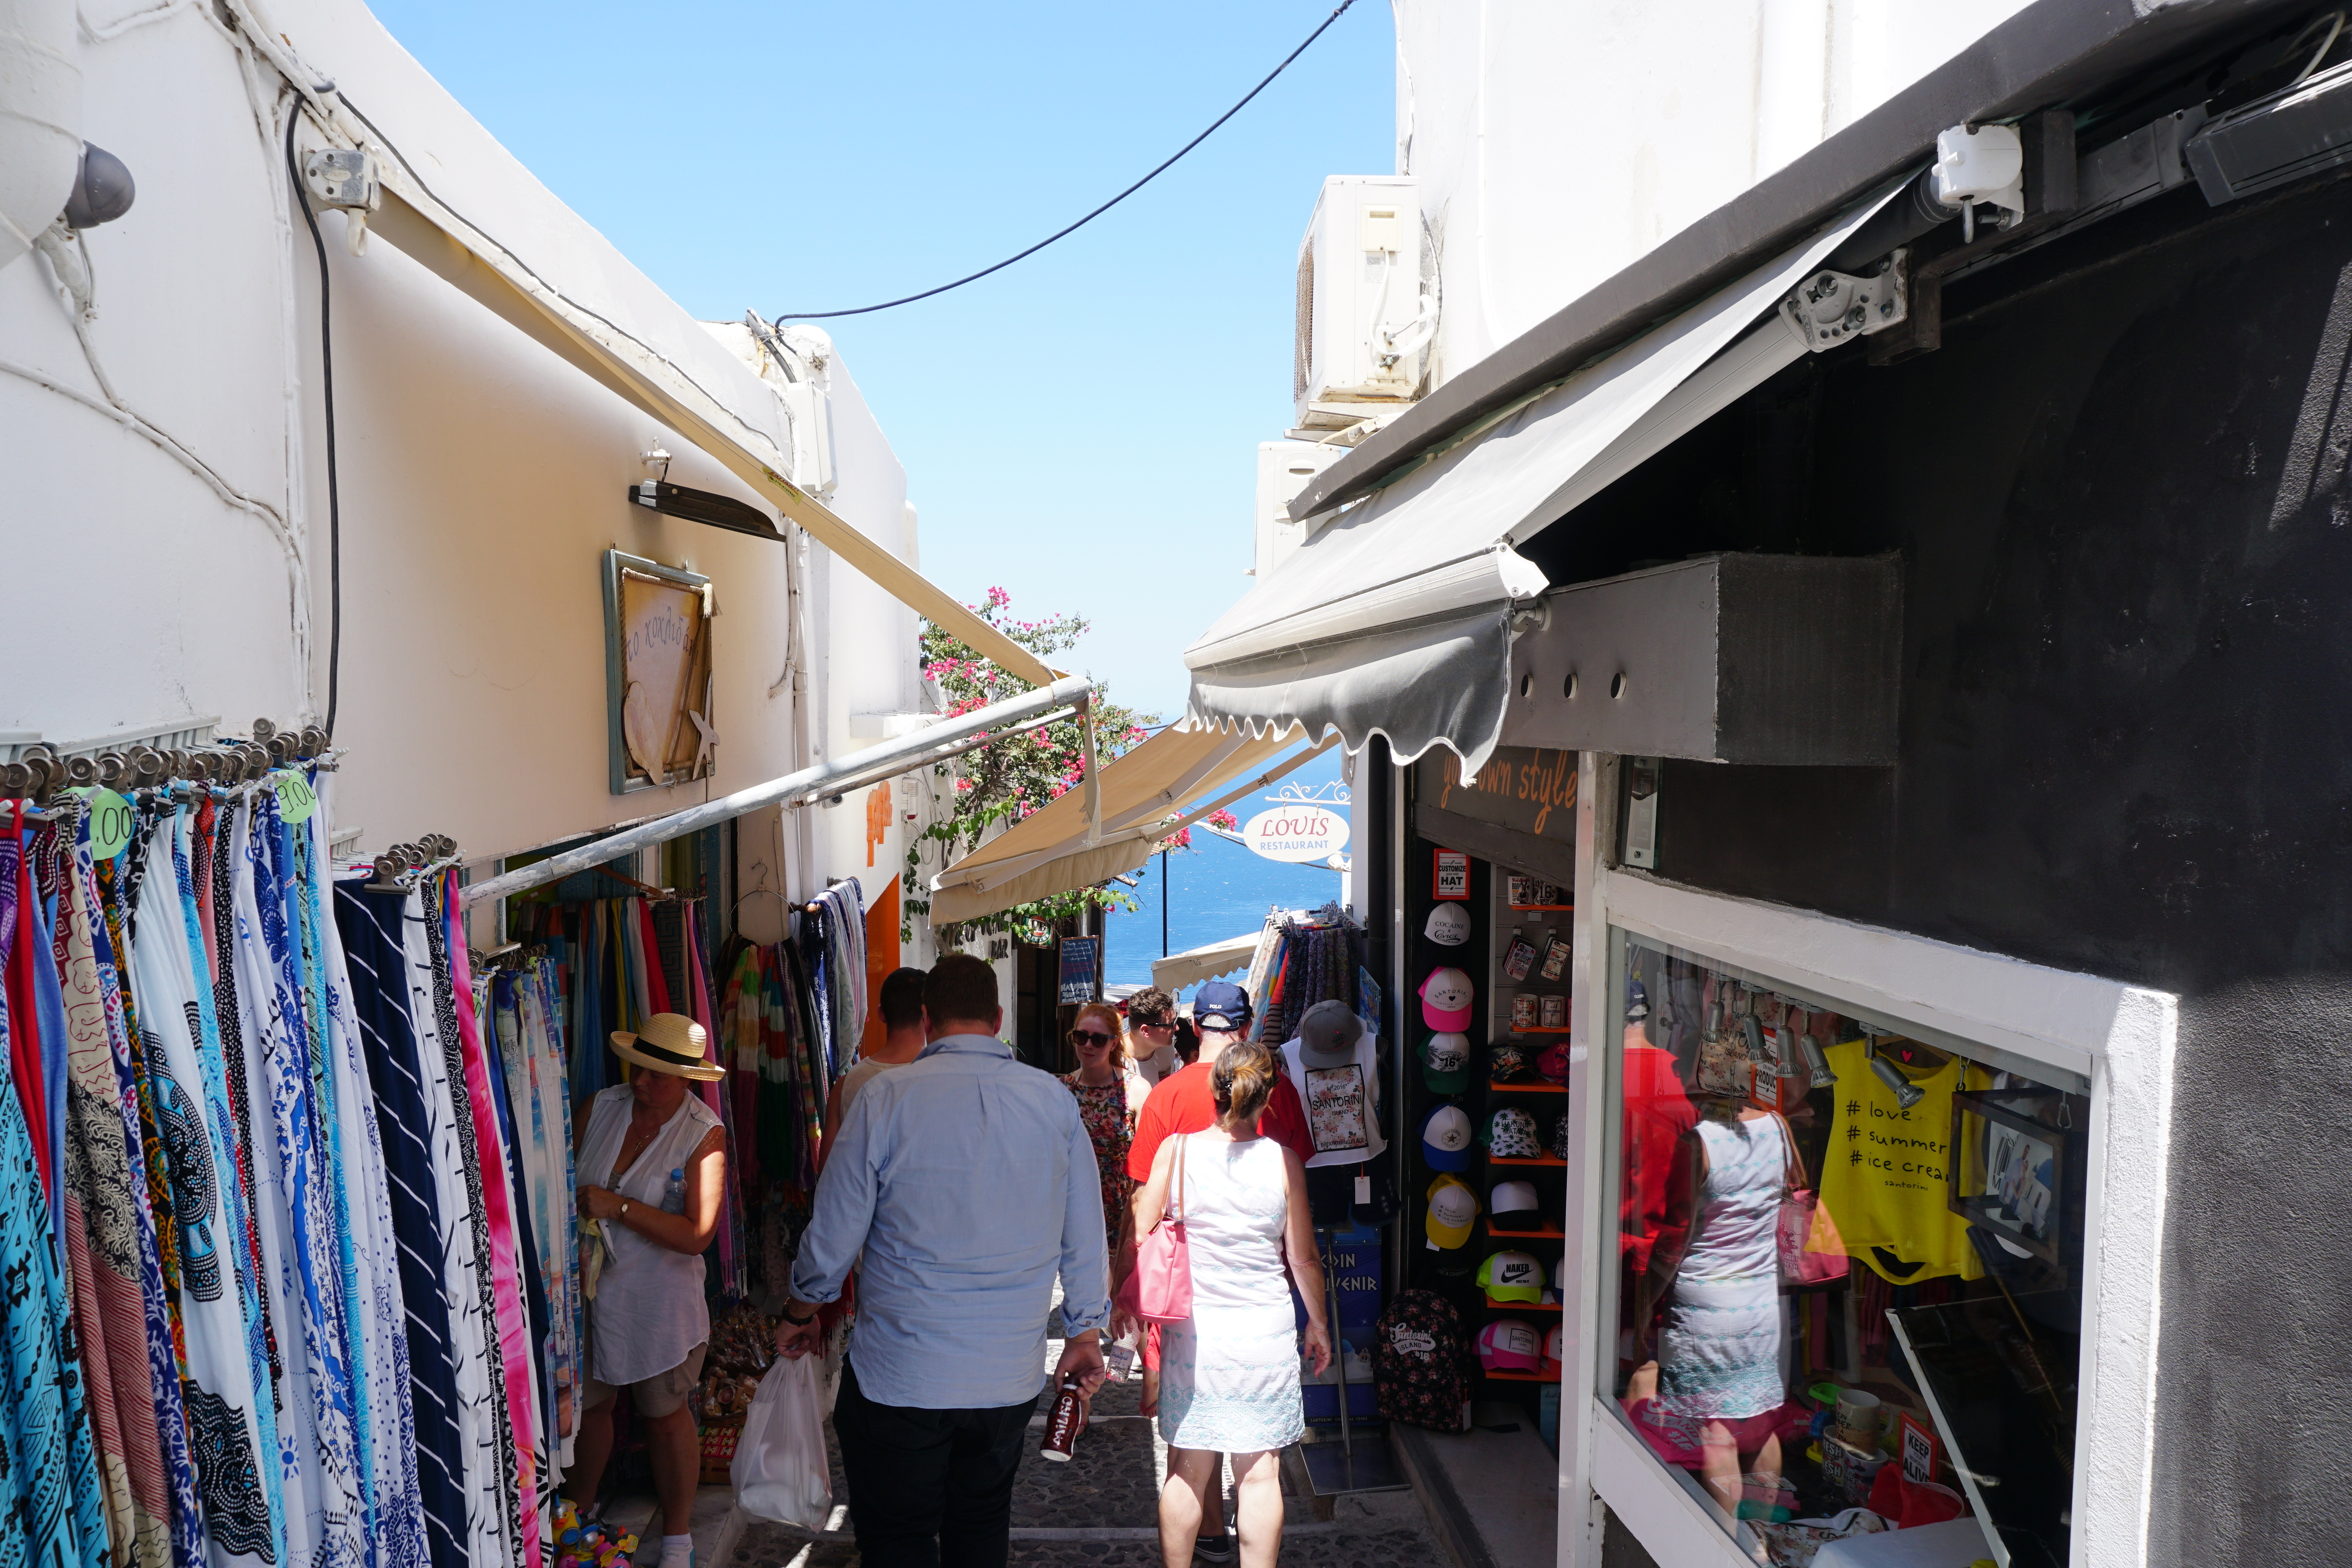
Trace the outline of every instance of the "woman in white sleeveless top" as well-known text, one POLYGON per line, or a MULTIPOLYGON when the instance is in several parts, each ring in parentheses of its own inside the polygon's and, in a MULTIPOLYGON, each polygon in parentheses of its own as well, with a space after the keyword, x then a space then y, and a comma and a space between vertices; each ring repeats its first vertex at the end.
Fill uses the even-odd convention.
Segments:
POLYGON ((1307 1204, 1303 1168, 1298 1155, 1258 1134, 1258 1121, 1281 1070, 1270 1051, 1255 1042, 1228 1047, 1213 1070, 1211 1087, 1219 1117, 1209 1129, 1164 1140, 1134 1205, 1139 1230, 1150 1230, 1170 1213, 1181 1219, 1189 1245, 1193 1315, 1163 1329, 1159 1421, 1170 1464, 1160 1503, 1160 1542, 1166 1568, 1188 1568, 1221 1454, 1231 1456, 1238 1488, 1239 1547, 1242 1568, 1272 1568, 1278 1552, 1283 1515, 1277 1455, 1304 1434, 1300 1385, 1301 1343, 1284 1266, 1286 1256, 1309 1317, 1303 1345, 1318 1375, 1331 1356, 1322 1270, 1307 1204))
MULTIPOLYGON (((690 1512, 699 1472, 699 1443, 688 1396, 699 1376, 709 1332, 702 1256, 715 1235, 723 1181, 725 1132, 719 1118, 690 1088, 688 1080, 718 1081, 724 1071, 706 1061, 707 1033, 681 1014, 649 1017, 641 1034, 614 1033, 611 1047, 629 1066, 629 1082, 597 1092, 576 1119, 579 1212, 598 1222, 607 1254, 588 1307, 589 1356, 581 1428, 563 1490, 585 1515, 592 1511, 613 1440, 612 1405, 621 1387, 629 1387, 642 1423, 664 1518, 660 1568, 691 1568, 690 1512)), ((636 1561, 652 1564, 653 1553, 641 1551, 636 1561)))

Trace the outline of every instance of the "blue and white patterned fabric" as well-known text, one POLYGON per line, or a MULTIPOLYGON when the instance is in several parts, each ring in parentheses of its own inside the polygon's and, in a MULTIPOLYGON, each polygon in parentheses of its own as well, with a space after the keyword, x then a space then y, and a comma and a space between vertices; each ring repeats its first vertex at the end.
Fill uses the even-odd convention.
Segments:
MULTIPOLYGON (((31 1137, 11 1074, 5 997, 0 993, 0 1561, 48 1568, 97 1568, 108 1561, 108 1532, 62 1270, 31 1137)), ((0 920, 0 968, 5 967, 15 922, 0 920)), ((14 853, 5 862, 13 886, 14 853)))
POLYGON ((182 1385, 206 1561, 215 1568, 251 1568, 279 1561, 279 1532, 270 1508, 235 1242, 238 1233, 226 1206, 236 1184, 225 1128, 207 1103, 216 1076, 205 1069, 206 1009, 197 993, 191 956, 193 884, 182 833, 184 808, 166 806, 149 830, 148 871, 138 894, 138 934, 131 956, 143 1052, 165 1150, 181 1265, 179 1307, 186 1364, 182 1385))

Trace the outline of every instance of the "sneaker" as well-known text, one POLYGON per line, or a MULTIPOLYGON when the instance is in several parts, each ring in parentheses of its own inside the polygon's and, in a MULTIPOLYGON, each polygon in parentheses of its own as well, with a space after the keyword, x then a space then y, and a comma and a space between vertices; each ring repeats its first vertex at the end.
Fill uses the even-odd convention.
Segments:
POLYGON ((1229 1565, 1237 1562, 1233 1534, 1229 1531, 1216 1536, 1196 1539, 1193 1555, 1196 1563, 1216 1565, 1229 1565))

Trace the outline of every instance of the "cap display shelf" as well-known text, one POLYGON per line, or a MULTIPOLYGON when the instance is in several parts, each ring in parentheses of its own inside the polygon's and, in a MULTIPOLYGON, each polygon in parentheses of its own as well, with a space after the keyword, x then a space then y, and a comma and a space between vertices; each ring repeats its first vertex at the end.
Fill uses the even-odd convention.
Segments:
POLYGON ((1540 1371, 1532 1372, 1510 1369, 1482 1369, 1482 1375, 1487 1378, 1509 1381, 1522 1381, 1550 1384, 1560 1382, 1560 1376, 1558 1371, 1546 1372, 1540 1371))
POLYGON ((1559 1312, 1562 1309, 1560 1304, 1555 1301, 1550 1303, 1498 1301, 1486 1295, 1484 1299, 1485 1306, 1490 1311, 1506 1312, 1559 1312))
POLYGON ((1517 1093, 1567 1093, 1566 1086, 1544 1081, 1527 1082, 1508 1082, 1489 1081, 1487 1087, 1493 1092, 1517 1093))
POLYGON ((1533 1156, 1496 1156, 1489 1155, 1487 1163, 1493 1166, 1564 1167, 1567 1162, 1562 1158, 1549 1155, 1533 1156))
POLYGON ((1490 1218, 1487 1228, 1489 1237, 1519 1239, 1564 1239, 1564 1229, 1545 1221, 1531 1228, 1509 1228, 1496 1225, 1490 1218))
POLYGON ((1572 1026, 1523 1026, 1508 1029, 1507 1033, 1514 1035, 1531 1035, 1535 1034, 1565 1035, 1572 1032, 1572 1026))
POLYGON ((1506 902, 1504 908, 1512 913, 1536 913, 1544 912, 1572 913, 1575 906, 1571 904, 1525 904, 1506 902))

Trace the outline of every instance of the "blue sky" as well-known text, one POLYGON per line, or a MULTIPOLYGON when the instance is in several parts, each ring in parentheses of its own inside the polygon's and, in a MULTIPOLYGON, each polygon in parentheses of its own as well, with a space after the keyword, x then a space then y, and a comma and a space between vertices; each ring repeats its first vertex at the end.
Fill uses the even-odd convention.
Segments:
MULTIPOLYGON (((1202 0, 1187 6, 708 4, 665 7, 521 0, 489 7, 445 0, 376 0, 375 10, 396 37, 548 185, 685 307, 708 319, 861 306, 947 282, 1041 239, 1129 183, 1221 114, 1328 15, 1336 0, 1202 0)), ((922 520, 925 572, 967 601, 1001 584, 1023 618, 1076 612, 1094 623, 1076 658, 1122 701, 1171 718, 1182 709, 1181 649, 1247 587, 1255 446, 1288 424, 1295 251, 1325 174, 1388 172, 1393 165, 1393 35, 1386 5, 1360 0, 1280 79, 1179 165, 1077 234, 1016 267, 942 298, 877 315, 824 322, 903 460, 922 520)))

